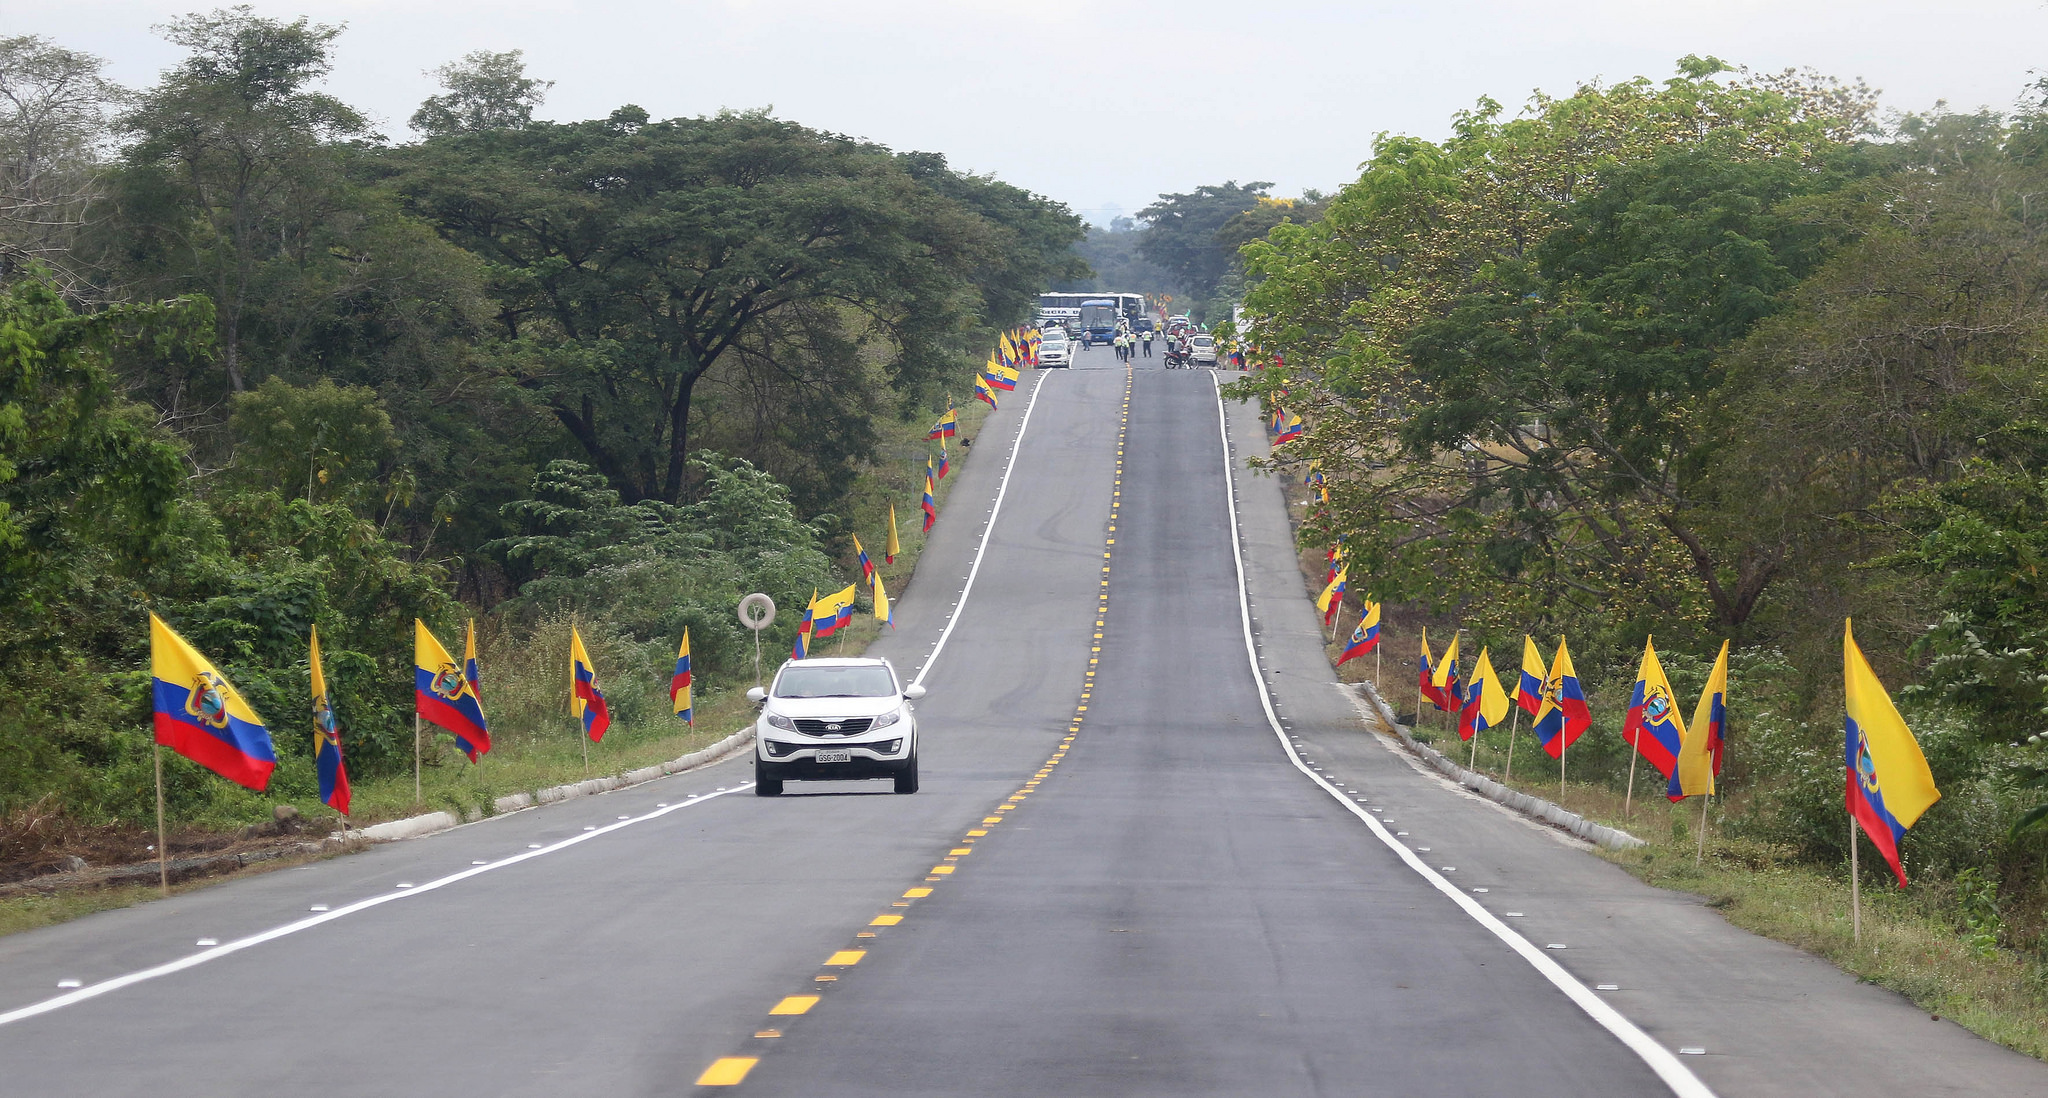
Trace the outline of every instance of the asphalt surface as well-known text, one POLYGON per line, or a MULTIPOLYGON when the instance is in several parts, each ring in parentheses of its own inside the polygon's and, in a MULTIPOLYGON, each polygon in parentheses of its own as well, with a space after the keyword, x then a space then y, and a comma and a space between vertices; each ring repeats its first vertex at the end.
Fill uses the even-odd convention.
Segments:
MULTIPOLYGON (((1670 1093, 1648 1061, 1561 989, 1580 980, 1662 1048, 1703 1047, 1684 1061, 1717 1094, 2048 1094, 2048 1072, 1796 952, 1733 930, 1691 898, 1647 888, 1556 835, 1436 781, 1387 748, 1331 681, 1286 531, 1280 483, 1239 472, 1234 481, 1260 671, 1301 767, 1271 727, 1245 652, 1217 398, 1209 371, 1164 371, 1141 357, 1129 379, 1107 349, 1091 350, 1069 371, 1030 372, 981 430, 879 653, 924 676, 922 793, 896 797, 885 783, 794 784, 782 799, 753 797, 744 760, 0 940, 0 1095, 402 1094, 625 1095, 712 1092, 704 1077, 759 1094, 1310 1095, 1628 1095, 1670 1093), (1480 917, 1556 949, 1550 977, 1480 917), (8 1022, 9 1012, 61 996, 60 980, 105 992, 8 1022), (190 966, 113 988, 105 982, 184 960, 190 966)), ((1229 411, 1236 458, 1265 449, 1256 409, 1229 411)))

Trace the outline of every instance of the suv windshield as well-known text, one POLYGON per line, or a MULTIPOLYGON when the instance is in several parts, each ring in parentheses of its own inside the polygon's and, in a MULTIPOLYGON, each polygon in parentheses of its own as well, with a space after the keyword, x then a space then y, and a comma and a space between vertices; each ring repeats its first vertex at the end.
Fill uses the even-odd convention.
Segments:
POLYGON ((784 670, 775 687, 775 696, 784 698, 885 697, 897 693, 892 674, 886 667, 874 665, 816 665, 790 667, 784 670))

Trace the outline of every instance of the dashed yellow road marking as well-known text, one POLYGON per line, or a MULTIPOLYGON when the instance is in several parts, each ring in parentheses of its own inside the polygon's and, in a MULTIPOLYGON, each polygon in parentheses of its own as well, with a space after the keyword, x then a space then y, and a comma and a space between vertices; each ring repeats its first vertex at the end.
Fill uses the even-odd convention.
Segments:
POLYGON ((723 1057, 713 1062, 700 1076, 695 1083, 700 1086, 727 1086, 736 1085, 743 1081, 752 1068, 759 1060, 754 1057, 723 1057))
POLYGON ((820 1001, 820 995, 792 995, 782 999, 768 1012, 772 1016, 791 1016, 804 1014, 820 1001))
POLYGON ((848 967, 858 964, 866 954, 866 950, 840 950, 833 953, 824 964, 829 966, 842 967, 848 967))
POLYGON ((972 848, 961 847, 959 848, 954 848, 949 851, 949 856, 955 857, 968 855, 972 853, 972 848))
POLYGON ((883 914, 875 916, 868 925, 875 926, 892 926, 900 924, 904 917, 900 915, 883 914))
POLYGON ((922 887, 912 887, 902 894, 905 899, 917 899, 927 897, 932 893, 933 889, 922 887))

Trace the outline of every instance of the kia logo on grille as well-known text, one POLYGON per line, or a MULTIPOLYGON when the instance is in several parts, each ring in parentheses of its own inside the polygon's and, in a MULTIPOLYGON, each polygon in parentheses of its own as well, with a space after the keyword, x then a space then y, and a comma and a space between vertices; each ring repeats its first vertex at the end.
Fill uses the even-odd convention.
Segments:
POLYGON ((829 723, 824 726, 825 731, 832 732, 836 732, 841 730, 841 725, 837 723, 829 723))

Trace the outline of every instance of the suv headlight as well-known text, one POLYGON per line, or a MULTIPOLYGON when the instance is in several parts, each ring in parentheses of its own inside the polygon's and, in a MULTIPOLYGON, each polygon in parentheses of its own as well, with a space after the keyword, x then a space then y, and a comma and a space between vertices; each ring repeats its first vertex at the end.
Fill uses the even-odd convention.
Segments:
POLYGON ((765 715, 766 722, 772 727, 788 731, 796 731, 795 725, 791 719, 778 713, 770 712, 765 715))
POLYGON ((885 713, 875 718, 870 726, 870 730, 885 728, 896 724, 901 718, 901 709, 885 713))

